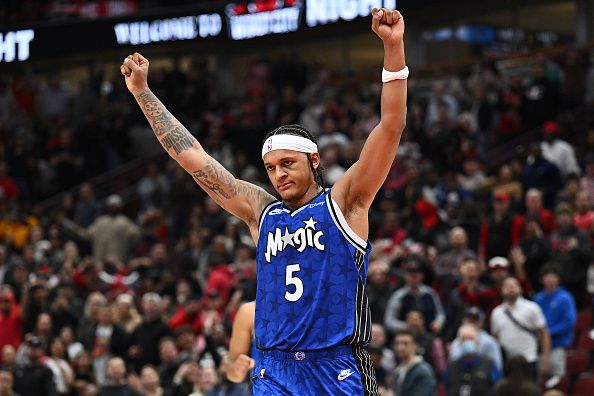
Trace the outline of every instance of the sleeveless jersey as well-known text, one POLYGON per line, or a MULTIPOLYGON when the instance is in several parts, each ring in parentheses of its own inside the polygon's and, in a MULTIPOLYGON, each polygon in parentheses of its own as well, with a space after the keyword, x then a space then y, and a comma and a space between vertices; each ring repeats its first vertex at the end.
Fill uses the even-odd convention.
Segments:
POLYGON ((292 211, 279 201, 271 203, 262 211, 257 249, 257 285, 255 316, 255 335, 258 348, 300 351, 325 349, 344 344, 367 344, 371 338, 371 316, 365 289, 370 245, 351 230, 338 206, 332 199, 329 189, 322 192, 308 203, 292 211))

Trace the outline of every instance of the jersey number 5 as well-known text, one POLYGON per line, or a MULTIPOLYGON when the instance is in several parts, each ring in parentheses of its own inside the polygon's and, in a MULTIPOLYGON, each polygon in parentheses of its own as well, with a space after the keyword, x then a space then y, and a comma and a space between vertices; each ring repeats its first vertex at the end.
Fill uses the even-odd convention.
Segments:
POLYGON ((291 293, 288 291, 285 292, 285 299, 291 302, 295 302, 299 300, 302 296, 304 290, 303 285, 301 279, 292 275, 296 272, 300 271, 300 264, 293 264, 291 265, 287 265, 286 270, 286 286, 293 285, 295 286, 295 291, 291 293))

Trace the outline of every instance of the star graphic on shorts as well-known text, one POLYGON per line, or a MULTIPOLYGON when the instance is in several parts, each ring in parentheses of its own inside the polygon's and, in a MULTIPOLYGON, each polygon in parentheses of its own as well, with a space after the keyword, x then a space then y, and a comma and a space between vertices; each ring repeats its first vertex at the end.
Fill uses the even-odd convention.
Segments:
POLYGON ((310 219, 306 221, 302 221, 304 222, 306 227, 304 228, 310 228, 314 230, 316 229, 315 226, 316 223, 317 225, 317 221, 314 220, 313 217, 310 217, 310 219))
POLYGON ((290 245, 293 247, 295 247, 293 239, 294 234, 290 233, 287 226, 286 228, 285 226, 285 232, 281 239, 283 243, 283 249, 290 245))

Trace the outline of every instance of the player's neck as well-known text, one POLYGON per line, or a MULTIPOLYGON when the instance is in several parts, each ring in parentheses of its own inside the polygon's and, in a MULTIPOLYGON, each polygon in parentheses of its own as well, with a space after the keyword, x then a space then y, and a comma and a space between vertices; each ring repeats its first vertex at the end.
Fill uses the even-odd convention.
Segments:
POLYGON ((310 185, 306 192, 298 199, 289 201, 284 201, 284 205, 288 208, 292 210, 296 209, 311 201, 322 191, 322 188, 315 183, 310 185))

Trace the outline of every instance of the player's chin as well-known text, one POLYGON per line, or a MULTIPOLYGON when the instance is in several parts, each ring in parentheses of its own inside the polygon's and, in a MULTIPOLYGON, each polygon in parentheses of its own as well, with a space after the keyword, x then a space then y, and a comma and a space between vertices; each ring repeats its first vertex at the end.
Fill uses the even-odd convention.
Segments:
POLYGON ((290 186, 290 187, 282 189, 277 189, 277 191, 283 201, 292 201, 297 196, 297 192, 294 186, 290 186))

